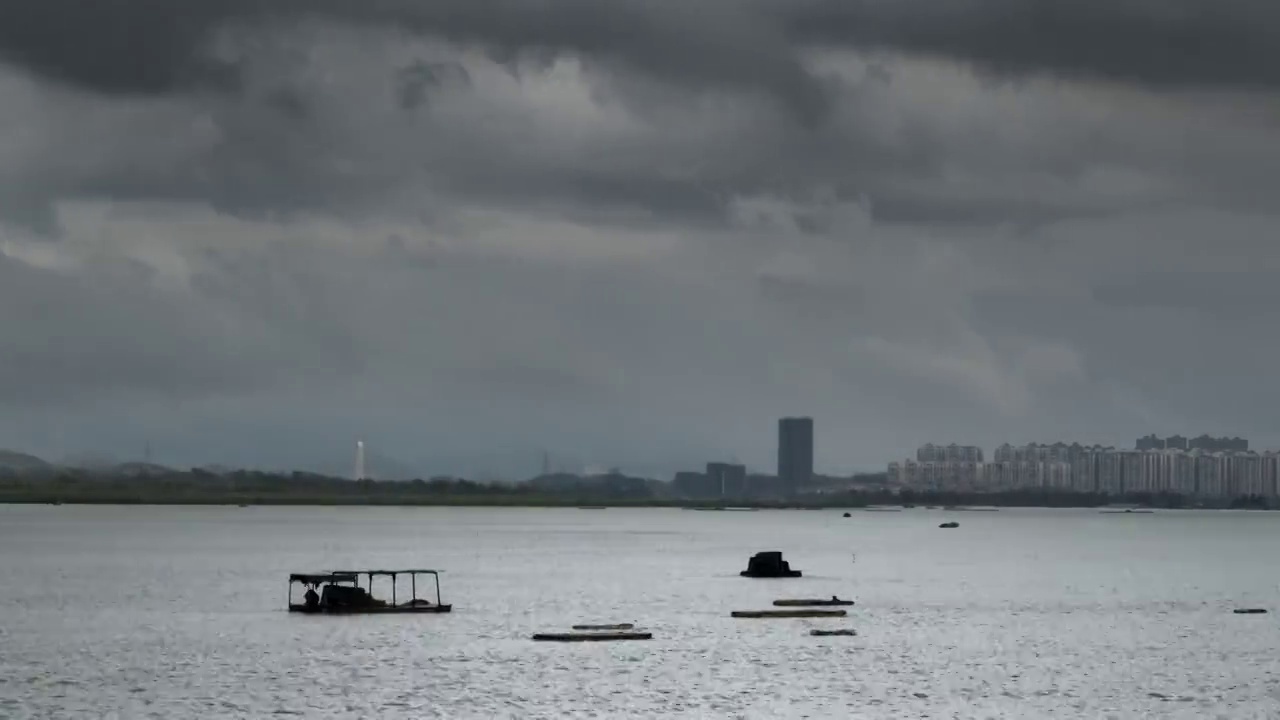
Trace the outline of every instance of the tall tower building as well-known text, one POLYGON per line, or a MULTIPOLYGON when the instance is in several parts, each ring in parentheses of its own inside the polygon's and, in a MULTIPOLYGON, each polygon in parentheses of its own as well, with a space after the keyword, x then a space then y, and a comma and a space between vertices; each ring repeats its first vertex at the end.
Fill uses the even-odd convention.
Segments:
POLYGON ((778 452, 777 475, 788 492, 793 492, 809 484, 813 475, 813 419, 806 417, 780 418, 778 429, 778 452))

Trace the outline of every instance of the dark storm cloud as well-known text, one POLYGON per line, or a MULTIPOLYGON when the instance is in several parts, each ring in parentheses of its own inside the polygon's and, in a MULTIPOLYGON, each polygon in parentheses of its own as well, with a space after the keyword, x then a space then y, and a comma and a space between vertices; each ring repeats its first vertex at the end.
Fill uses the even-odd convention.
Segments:
POLYGON ((1280 4, 1255 0, 907 0, 777 0, 769 5, 777 18, 787 24, 798 41, 926 54, 964 60, 1001 73, 1041 72, 1072 77, 1093 77, 1163 86, 1268 87, 1280 86, 1280 4))
MULTIPOLYGON (((0 1, 0 321, 0 396, 16 410, 160 394, 206 405, 209 419, 236 425, 256 417, 255 448, 291 432, 304 449, 370 432, 386 448, 485 457, 506 440, 530 458, 559 443, 593 462, 691 451, 696 460, 740 452, 766 468, 774 416, 797 411, 819 416, 826 464, 875 466, 924 439, 1053 439, 1054 433, 1118 443, 1160 419, 1203 418, 1209 432, 1219 417, 1279 437, 1264 359, 1277 351, 1264 328, 1275 323, 1270 245, 1249 257, 1247 282, 1227 260, 1277 233, 1272 217, 1240 218, 1241 202, 1272 212, 1280 144, 1265 94, 1185 92, 1185 85, 1266 86, 1274 69, 1245 62, 1271 53, 1262 4, 1195 18, 1193 4, 941 2, 467 0, 98 0, 0 1), (970 68, 1137 82, 994 82, 970 68), (868 54, 809 52, 826 46, 887 51, 868 54), (60 243, 27 236, 59 225, 60 243), (1210 380, 1185 391, 1187 369, 1210 380)), ((152 412, 157 427, 190 411, 152 412)))
POLYGON ((344 24, 389 27, 488 48, 498 57, 564 52, 626 65, 671 83, 766 90, 809 119, 817 118, 829 103, 823 84, 804 68, 798 50, 810 44, 883 49, 952 57, 1004 72, 1039 71, 1173 85, 1271 87, 1280 83, 1280 6, 1253 0, 1085 0, 1067 3, 1050 0, 711 0, 698 3, 598 2, 591 0, 122 0, 3 0, 0 4, 0 56, 45 76, 99 92, 154 94, 207 86, 234 87, 239 69, 233 60, 213 54, 210 42, 218 31, 238 23, 250 26, 318 17, 344 24))
POLYGON ((555 0, 535 3, 518 0, 112 0, 87 4, 73 0, 4 0, 0 2, 0 55, 41 75, 97 92, 158 94, 208 86, 232 86, 240 70, 233 61, 215 56, 211 45, 217 31, 240 24, 248 26, 315 18, 345 24, 397 28, 441 39, 486 47, 499 57, 516 57, 523 53, 566 52, 606 62, 616 62, 673 83, 765 91, 781 99, 808 121, 821 115, 827 102, 822 84, 808 73, 776 27, 730 0, 710 0, 697 4, 602 3, 591 0, 555 0))
POLYGON ((223 87, 235 84, 235 67, 215 59, 206 52, 209 31, 251 4, 243 2, 193 2, 185 0, 107 0, 85 3, 74 0, 6 0, 0 3, 0 56, 46 77, 101 92, 147 94, 170 92, 178 88, 211 85, 223 87))

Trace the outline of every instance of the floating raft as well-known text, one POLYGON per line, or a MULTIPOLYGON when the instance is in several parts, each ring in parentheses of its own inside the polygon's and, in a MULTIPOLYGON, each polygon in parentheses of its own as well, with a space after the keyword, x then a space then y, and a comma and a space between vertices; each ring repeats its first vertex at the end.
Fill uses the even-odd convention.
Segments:
POLYGON ((857 634, 856 630, 852 629, 836 629, 830 630, 812 629, 809 634, 816 637, 837 636, 856 636, 857 634))
POLYGON ((564 642, 590 642, 611 641, 644 640, 652 639, 652 633, 646 632, 637 632, 618 631, 614 632, 585 632, 563 633, 540 633, 532 636, 533 641, 564 642))
POLYGON ((804 598, 800 599, 780 599, 773 601, 773 605, 779 607, 815 607, 838 606, 853 606, 855 603, 851 600, 843 600, 836 598, 825 599, 815 598, 804 598))
POLYGON ((844 617, 848 613, 844 610, 798 609, 796 610, 769 610, 747 611, 732 611, 731 616, 735 618, 805 618, 828 617, 844 617))
POLYGON ((1233 610, 1234 614, 1267 614, 1269 610, 1262 608, 1240 608, 1233 610))
POLYGON ((572 629, 576 631, 615 631, 632 630, 635 626, 631 623, 619 623, 617 624, 587 624, 573 625, 572 629))

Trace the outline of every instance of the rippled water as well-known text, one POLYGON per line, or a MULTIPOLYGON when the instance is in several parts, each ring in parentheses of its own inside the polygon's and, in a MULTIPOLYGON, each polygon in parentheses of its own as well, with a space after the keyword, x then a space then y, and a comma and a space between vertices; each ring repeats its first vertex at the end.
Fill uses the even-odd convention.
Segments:
POLYGON ((705 717, 792 718, 1274 718, 1280 716, 1279 616, 1233 616, 1235 606, 1264 606, 1276 611, 1280 514, 1168 512, 1149 515, 1104 515, 1088 511, 906 512, 791 512, 713 513, 672 510, 289 508, 0 507, 0 718, 364 717, 375 718, 705 717), (287 573, 343 567, 441 567, 445 602, 455 603, 453 615, 309 618, 284 612, 287 573), (835 595, 858 599, 846 620, 734 620, 730 610, 768 607, 773 598, 835 595), (533 632, 563 630, 577 622, 634 622, 656 634, 651 642, 562 645, 530 642, 533 632), (780 549, 806 576, 795 580, 750 580, 737 577, 752 551, 780 549), (856 627, 859 637, 810 638, 809 627, 856 627), (936 528, 948 518, 962 523, 957 531, 936 528))

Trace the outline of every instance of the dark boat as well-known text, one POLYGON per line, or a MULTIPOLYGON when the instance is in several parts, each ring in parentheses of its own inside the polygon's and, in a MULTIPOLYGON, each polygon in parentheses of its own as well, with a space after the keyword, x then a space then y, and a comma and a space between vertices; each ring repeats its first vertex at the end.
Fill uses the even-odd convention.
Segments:
POLYGON ((843 617, 847 615, 846 610, 798 609, 792 610, 767 610, 745 611, 731 611, 731 617, 756 619, 773 618, 806 618, 829 617, 843 617))
POLYGON ((423 614, 452 612, 452 605, 441 602, 438 570, 369 570, 290 574, 288 611, 314 614, 423 614), (436 599, 434 603, 417 595, 416 581, 417 575, 428 575, 434 579, 436 599), (390 577, 391 600, 387 601, 372 596, 374 577, 390 577), (404 602, 396 602, 396 577, 407 574, 411 579, 411 598, 404 602), (295 583, 308 589, 304 603, 294 603, 293 590, 295 583), (360 585, 361 575, 367 576, 367 588, 360 585))
POLYGON ((576 631, 621 631, 634 629, 634 624, 630 623, 618 623, 616 624, 587 624, 573 625, 572 629, 576 631))
POLYGON ((653 637, 651 632, 637 632, 619 631, 617 632, 586 632, 564 633, 540 633, 532 636, 533 641, 566 642, 592 642, 638 640, 649 640, 653 637))
POLYGON ((843 600, 834 596, 829 599, 812 598, 792 599, 781 599, 773 601, 773 605, 779 607, 814 607, 837 606, 853 606, 855 603, 851 600, 843 600))
POLYGON ((834 629, 830 630, 812 629, 809 634, 816 637, 837 636, 856 636, 857 634, 856 630, 850 629, 834 629))
POLYGON ((1240 608, 1233 611, 1236 614, 1267 614, 1269 610, 1262 608, 1240 608))
POLYGON ((939 525, 939 528, 947 529, 958 528, 960 523, 954 521, 949 522, 945 522, 939 525))
POLYGON ((740 572, 740 576, 755 578, 794 578, 803 576, 800 570, 792 570, 788 562, 782 559, 782 553, 778 551, 768 551, 766 552, 759 552, 749 559, 748 569, 740 572))

